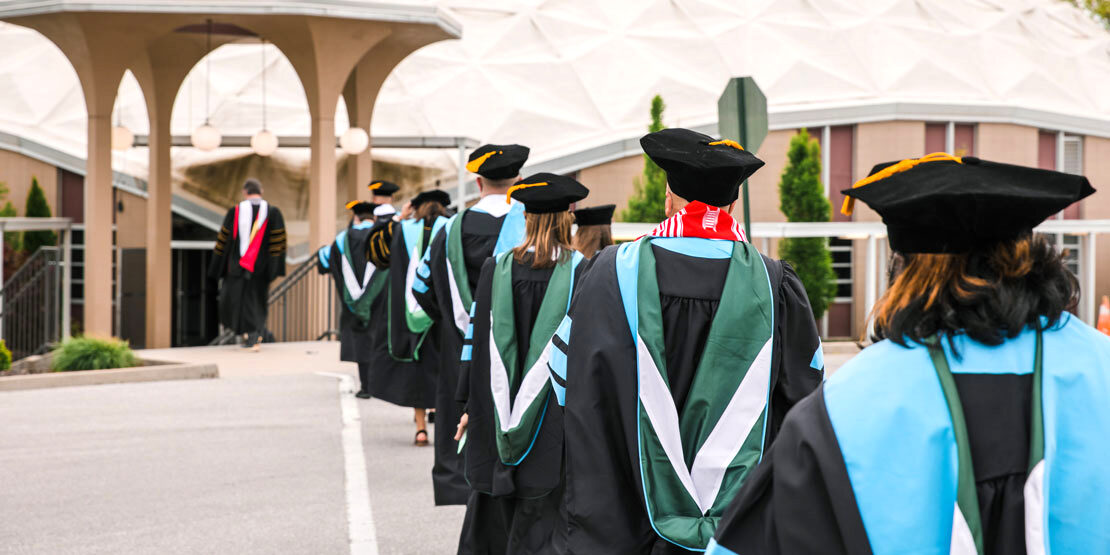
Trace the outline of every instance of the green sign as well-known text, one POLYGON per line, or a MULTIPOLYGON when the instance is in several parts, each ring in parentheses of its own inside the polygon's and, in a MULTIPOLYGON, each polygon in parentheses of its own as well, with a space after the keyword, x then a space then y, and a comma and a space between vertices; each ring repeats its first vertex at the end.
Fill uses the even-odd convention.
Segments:
MULTIPOLYGON (((718 102, 718 126, 721 138, 734 140, 752 153, 757 152, 768 132, 767 100, 765 96, 752 77, 737 77, 730 79, 718 102)), ((745 182, 742 191, 744 225, 746 235, 751 238, 749 199, 747 182, 745 182)))

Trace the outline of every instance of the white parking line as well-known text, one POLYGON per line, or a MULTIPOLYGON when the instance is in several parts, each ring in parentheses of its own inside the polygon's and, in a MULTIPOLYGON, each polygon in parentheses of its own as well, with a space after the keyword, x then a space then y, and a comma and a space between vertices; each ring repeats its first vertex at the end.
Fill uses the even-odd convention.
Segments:
POLYGON ((346 503, 349 529, 350 555, 379 555, 375 528, 369 496, 366 465, 361 431, 360 414, 353 394, 353 380, 351 376, 344 374, 321 372, 315 374, 339 379, 338 384, 342 421, 342 441, 345 463, 346 503))

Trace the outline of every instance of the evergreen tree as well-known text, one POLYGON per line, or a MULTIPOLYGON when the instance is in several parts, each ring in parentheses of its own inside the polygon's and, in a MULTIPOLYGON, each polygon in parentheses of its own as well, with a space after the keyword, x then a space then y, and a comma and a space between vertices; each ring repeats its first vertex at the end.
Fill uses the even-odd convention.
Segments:
MULTIPOLYGON (((627 209, 622 211, 621 220, 628 222, 643 222, 654 223, 662 221, 666 217, 665 207, 666 173, 645 154, 643 175, 634 181, 634 193, 629 199, 627 209)), ((662 97, 657 95, 652 100, 650 113, 651 117, 649 132, 655 132, 664 129, 662 118, 665 106, 662 97)))
MULTIPOLYGON (((13 251, 21 250, 20 247, 20 233, 12 232, 8 232, 4 234, 4 244, 13 251)), ((0 211, 0 218, 7 217, 17 217, 17 212, 11 201, 7 201, 0 211)))
MULTIPOLYGON (((25 217, 51 217, 52 213, 47 201, 43 190, 38 183, 37 178, 32 178, 32 185, 27 198, 25 212, 25 217)), ((28 254, 32 254, 42 246, 56 245, 56 234, 52 231, 25 231, 22 240, 23 248, 28 254)))
MULTIPOLYGON (((807 131, 803 129, 791 139, 788 151, 788 162, 782 173, 779 185, 780 209, 790 222, 826 222, 830 220, 831 206, 820 181, 821 167, 820 147, 816 140, 811 139, 807 131)), ((779 256, 790 263, 805 287, 815 319, 821 319, 836 293, 835 277, 827 237, 811 238, 783 238, 779 245, 779 256)))

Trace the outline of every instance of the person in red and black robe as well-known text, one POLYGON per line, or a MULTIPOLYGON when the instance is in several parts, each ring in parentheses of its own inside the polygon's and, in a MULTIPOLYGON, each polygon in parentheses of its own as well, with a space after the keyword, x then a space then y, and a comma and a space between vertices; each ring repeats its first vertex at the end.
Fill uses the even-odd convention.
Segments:
POLYGON ((243 185, 244 200, 228 210, 214 248, 214 258, 209 270, 209 278, 222 280, 219 297, 219 316, 221 324, 238 335, 245 335, 244 347, 257 350, 265 334, 269 283, 277 277, 285 275, 285 259, 287 244, 287 236, 283 217, 280 210, 262 198, 262 186, 257 180, 249 179, 243 185))

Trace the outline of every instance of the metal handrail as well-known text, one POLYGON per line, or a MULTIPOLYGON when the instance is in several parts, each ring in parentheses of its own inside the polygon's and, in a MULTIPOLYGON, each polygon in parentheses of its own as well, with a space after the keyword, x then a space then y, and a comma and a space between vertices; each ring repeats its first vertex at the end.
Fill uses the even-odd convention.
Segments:
MULTIPOLYGON (((270 291, 267 298, 267 308, 272 309, 280 303, 281 307, 281 341, 287 340, 289 336, 289 301, 297 286, 306 281, 314 272, 317 262, 315 257, 311 257, 299 265, 275 286, 270 291)), ((326 286, 328 290, 326 309, 326 320, 328 329, 314 338, 318 340, 329 337, 334 337, 338 335, 334 328, 334 319, 332 298, 334 295, 331 282, 329 279, 326 286)), ((231 330, 225 330, 208 344, 210 345, 225 345, 235 341, 236 334, 231 330)))
POLYGON ((64 280, 61 274, 64 268, 63 250, 57 247, 44 246, 39 248, 0 288, 0 322, 7 321, 13 325, 7 325, 5 337, 7 345, 16 359, 45 352, 54 344, 63 339, 63 322, 58 308, 63 301, 62 289, 64 280))

